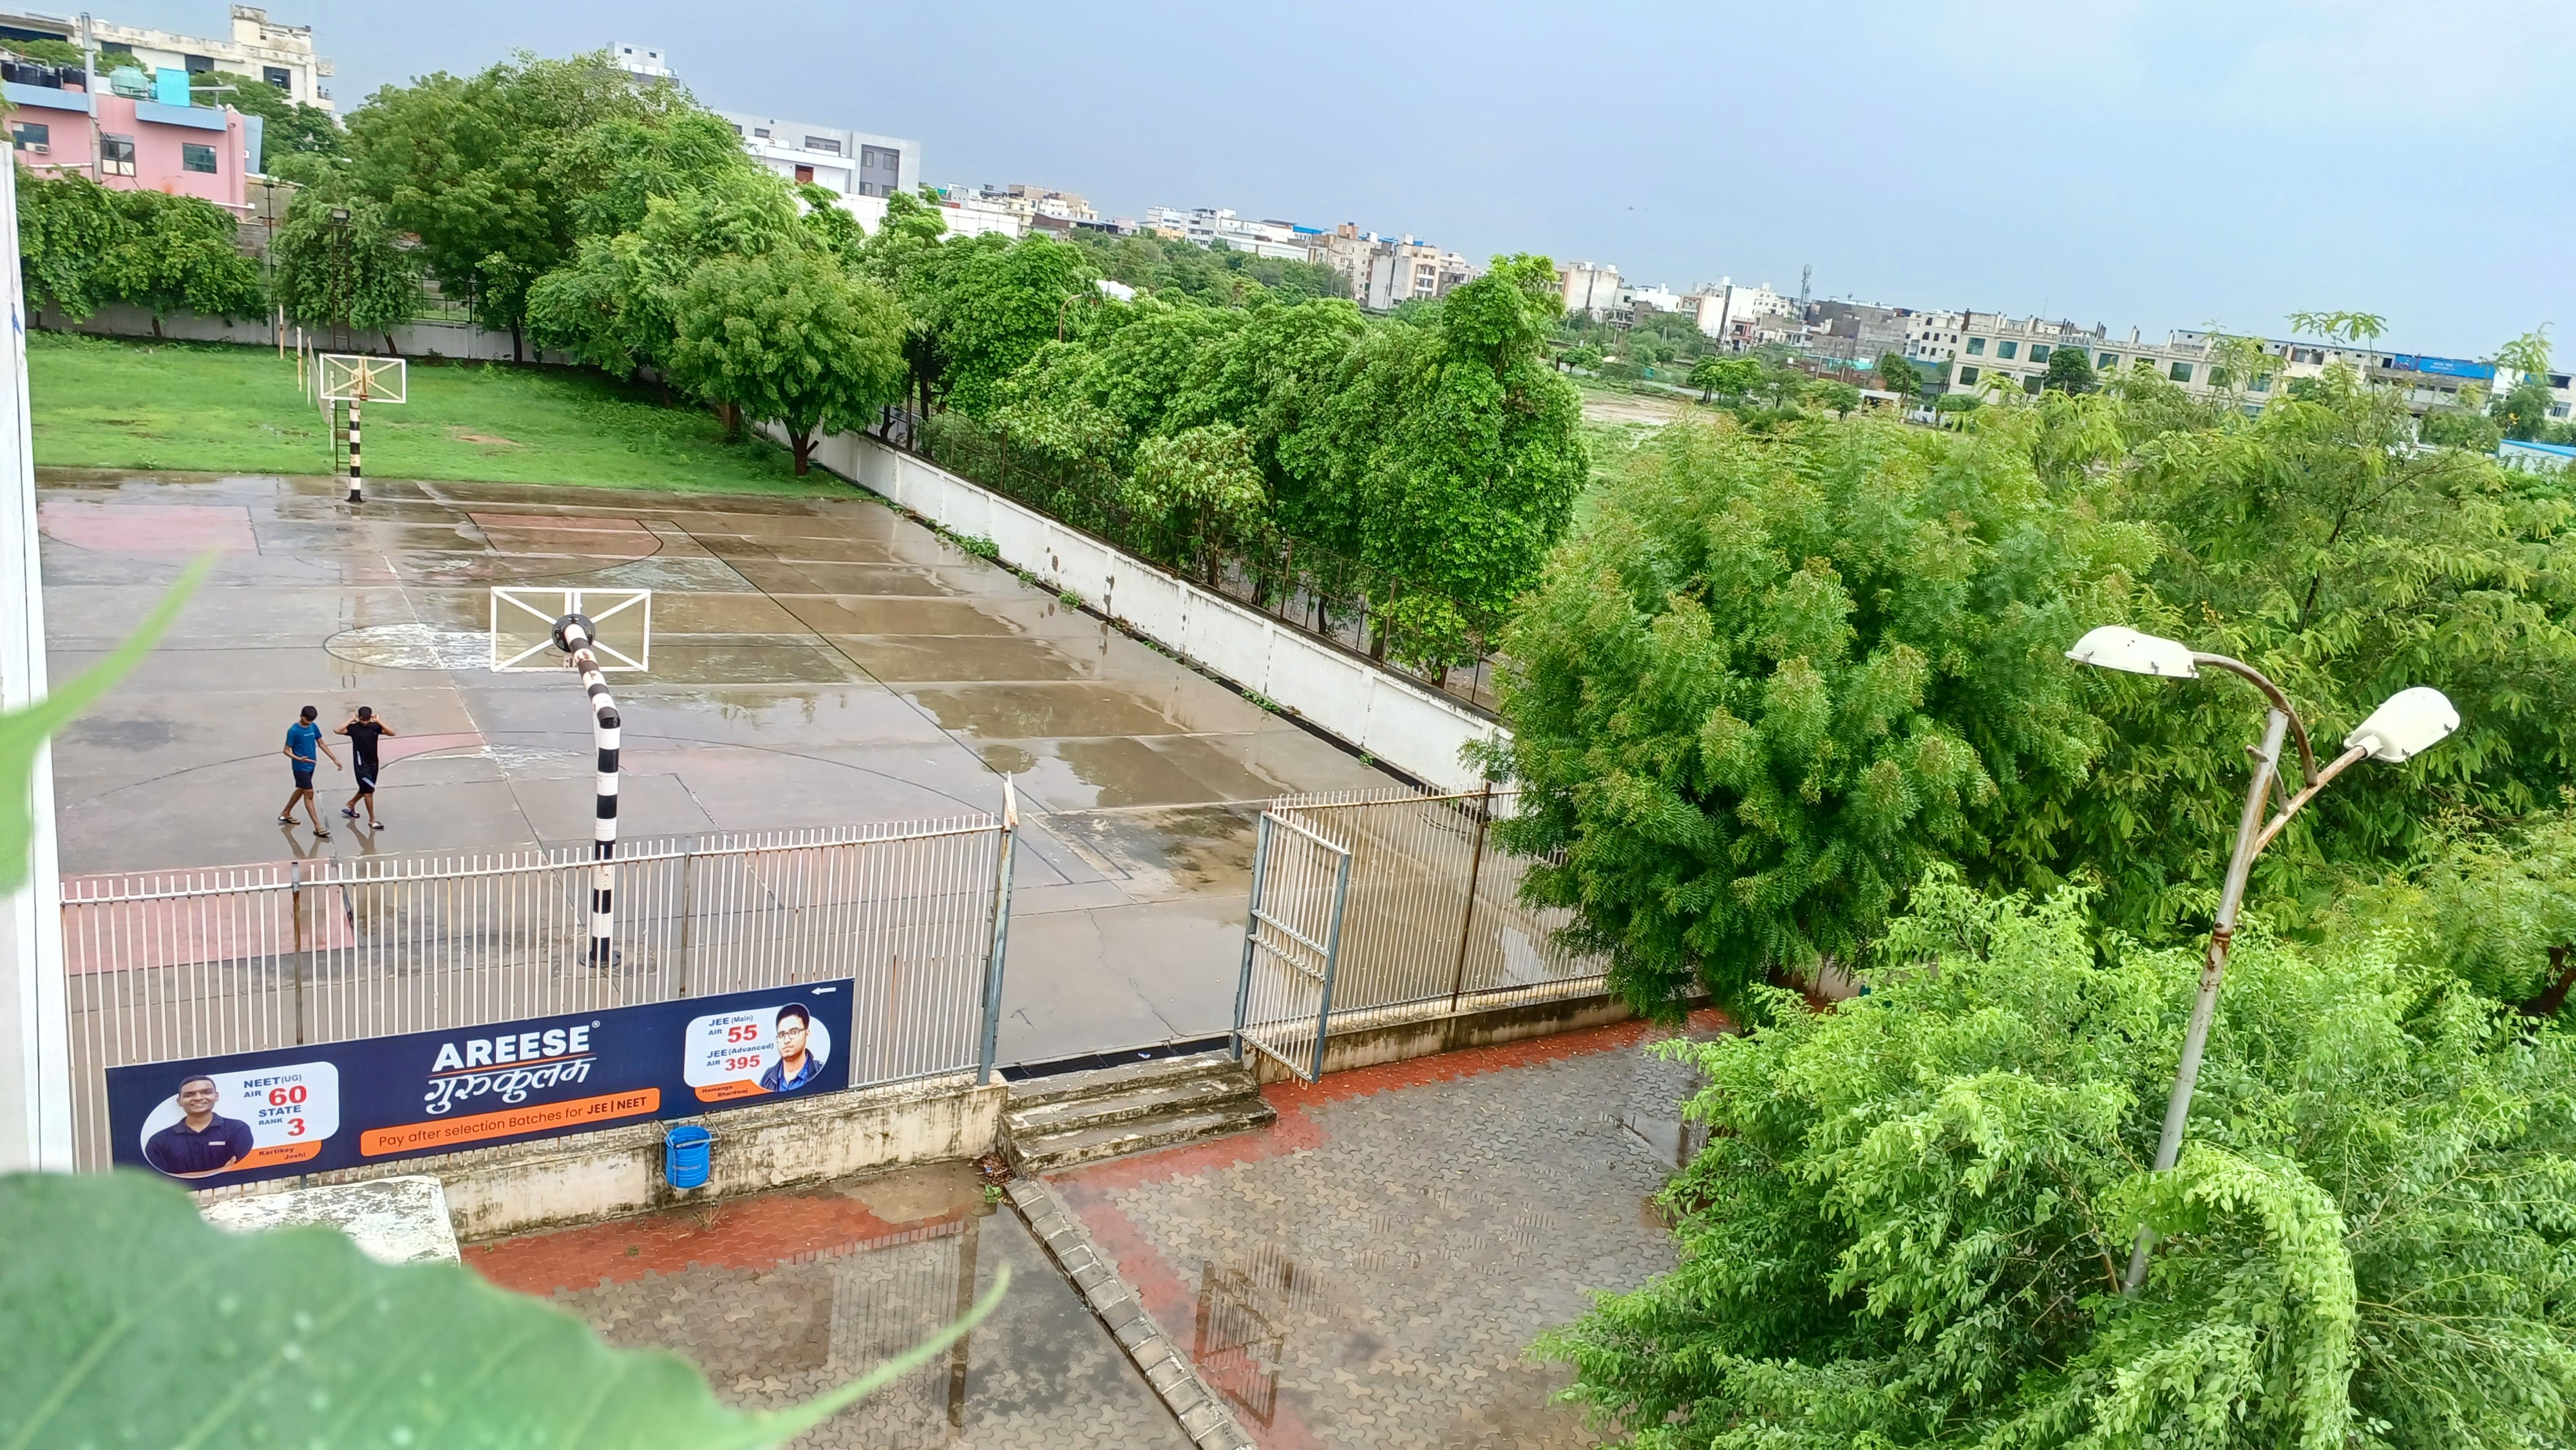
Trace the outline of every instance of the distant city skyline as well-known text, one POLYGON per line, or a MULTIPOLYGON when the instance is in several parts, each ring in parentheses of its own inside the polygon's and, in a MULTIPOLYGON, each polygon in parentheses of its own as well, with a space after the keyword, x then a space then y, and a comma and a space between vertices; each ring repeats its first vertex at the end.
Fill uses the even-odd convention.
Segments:
MULTIPOLYGON (((2554 262, 2576 218, 2570 147, 2576 9, 2511 0, 2456 20, 2398 4, 1921 3, 1866 13, 1633 3, 1569 14, 1527 5, 1406 11, 1399 30, 1381 9, 1341 3, 1274 14, 1153 4, 1096 10, 1012 3, 856 11, 806 2, 739 5, 713 27, 703 9, 653 0, 389 7, 273 0, 272 19, 314 26, 344 114, 378 86, 434 70, 473 71, 521 48, 557 55, 623 40, 659 48, 703 103, 918 139, 933 182, 1035 182, 1084 194, 1105 215, 1141 216, 1148 205, 1198 206, 1417 236, 1477 258, 1514 250, 1618 266, 1627 279, 1682 289, 1723 276, 1795 292, 1800 266, 1813 264, 1815 294, 1924 308, 1992 310, 2160 332, 2211 326, 2281 336, 2290 310, 2346 308, 2385 313, 2394 345, 2473 357, 2542 322, 2576 337, 2576 279, 2554 262)), ((225 32, 220 0, 134 0, 101 16, 204 35, 225 32)))

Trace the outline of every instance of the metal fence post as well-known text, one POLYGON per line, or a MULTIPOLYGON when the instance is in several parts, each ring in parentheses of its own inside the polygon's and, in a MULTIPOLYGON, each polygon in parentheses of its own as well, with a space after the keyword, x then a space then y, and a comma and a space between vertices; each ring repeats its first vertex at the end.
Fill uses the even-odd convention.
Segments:
POLYGON ((1266 811, 1257 819, 1256 850, 1251 872, 1250 901, 1234 1019, 1233 1056, 1237 1062, 1243 1061, 1245 1054, 1244 1035, 1248 1019, 1248 1005, 1259 925, 1259 912, 1263 903, 1266 858, 1271 834, 1271 817, 1266 811))
POLYGON ((679 964, 676 997, 687 998, 691 992, 694 903, 694 860, 697 837, 693 834, 683 838, 680 863, 680 915, 678 952, 679 964))
POLYGON ((1322 988, 1310 1081, 1319 1081, 1323 1074, 1336 967, 1353 854, 1345 848, 1341 855, 1330 925, 1327 937, 1322 988))
POLYGON ((1449 1010, 1454 1015, 1458 1010, 1462 996, 1465 966, 1476 909, 1476 897, 1491 811, 1492 783, 1486 780, 1476 806, 1476 828, 1455 964, 1449 1010))
POLYGON ((1015 790, 1008 776, 1004 777, 1004 811, 998 834, 998 855, 977 1083, 990 1084, 993 1078, 1002 1005, 1008 925, 1016 845, 1017 810, 1015 790))
POLYGON ((293 937, 297 948, 293 958, 293 989, 295 1013, 295 1045, 304 1045, 308 1039, 305 981, 308 952, 304 928, 304 901, 302 891, 302 863, 300 859, 291 863, 290 888, 290 911, 293 918, 293 937))

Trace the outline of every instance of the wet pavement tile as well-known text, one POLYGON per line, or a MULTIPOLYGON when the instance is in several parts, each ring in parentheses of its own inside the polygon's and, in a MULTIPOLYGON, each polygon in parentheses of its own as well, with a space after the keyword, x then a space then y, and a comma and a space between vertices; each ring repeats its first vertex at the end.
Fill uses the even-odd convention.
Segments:
POLYGON ((1673 1248, 1652 1204, 1674 1161, 1629 1124, 1668 1120, 1691 1082, 1687 1071, 1636 1050, 1652 1033, 1640 1023, 1450 1054, 1266 1088, 1279 1120, 1259 1132, 1073 1170, 1051 1178, 1166 1332, 1263 1446, 1579 1446, 1599 1443, 1573 1408, 1552 1402, 1567 1372, 1526 1355, 1536 1336, 1585 1312, 1592 1291, 1630 1289, 1674 1265, 1673 1248))
POLYGON ((1007 1206, 986 1201, 979 1176, 966 1164, 902 1169, 809 1191, 768 1194, 466 1247, 465 1263, 503 1287, 543 1297, 582 1317, 614 1345, 667 1348, 696 1364, 726 1402, 749 1409, 780 1409, 839 1385, 928 1336, 994 1283, 996 1267, 1008 1265, 1012 1282, 1003 1304, 959 1346, 792 1443, 798 1447, 903 1450, 913 1447, 1187 1447, 1181 1428, 1007 1206))

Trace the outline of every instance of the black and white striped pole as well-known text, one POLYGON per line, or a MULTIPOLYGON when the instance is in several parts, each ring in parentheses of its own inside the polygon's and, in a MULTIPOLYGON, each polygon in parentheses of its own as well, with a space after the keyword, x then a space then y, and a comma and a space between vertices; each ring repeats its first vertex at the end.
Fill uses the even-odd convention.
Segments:
POLYGON ((361 421, 361 414, 365 391, 363 379, 356 393, 350 400, 348 436, 349 452, 349 488, 346 501, 351 504, 362 504, 361 421))
POLYGON ((553 630, 554 643, 566 652, 587 693, 592 708, 597 775, 591 901, 591 939, 586 960, 595 968, 611 967, 615 961, 612 943, 621 718, 592 650, 596 631, 590 620, 577 612, 559 618, 553 630))

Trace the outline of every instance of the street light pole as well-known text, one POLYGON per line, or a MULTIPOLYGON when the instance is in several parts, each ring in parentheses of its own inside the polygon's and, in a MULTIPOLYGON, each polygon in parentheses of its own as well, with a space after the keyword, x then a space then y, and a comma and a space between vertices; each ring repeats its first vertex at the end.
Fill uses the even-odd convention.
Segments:
MULTIPOLYGON (((2308 732, 2277 685, 2245 663, 2114 625, 2091 630, 2066 656, 2072 660, 2105 668, 2169 678, 2196 678, 2204 666, 2244 678, 2264 695, 2269 707, 2261 743, 2249 750, 2252 769, 2154 1161, 2154 1171, 2161 1174, 2176 1166, 2240 908, 2253 861, 2303 807, 2345 770, 2366 757, 2399 763, 2448 736, 2460 723, 2456 712, 2438 691, 2416 686, 2392 696, 2346 738, 2344 752, 2321 769, 2316 762, 2308 732), (2267 821, 2264 811, 2279 781, 2281 748, 2293 738, 2298 749, 2301 785, 2267 821)), ((2124 1296, 2135 1297, 2142 1286, 2154 1237, 2151 1227, 2140 1224, 2122 1289, 2124 1296)))

